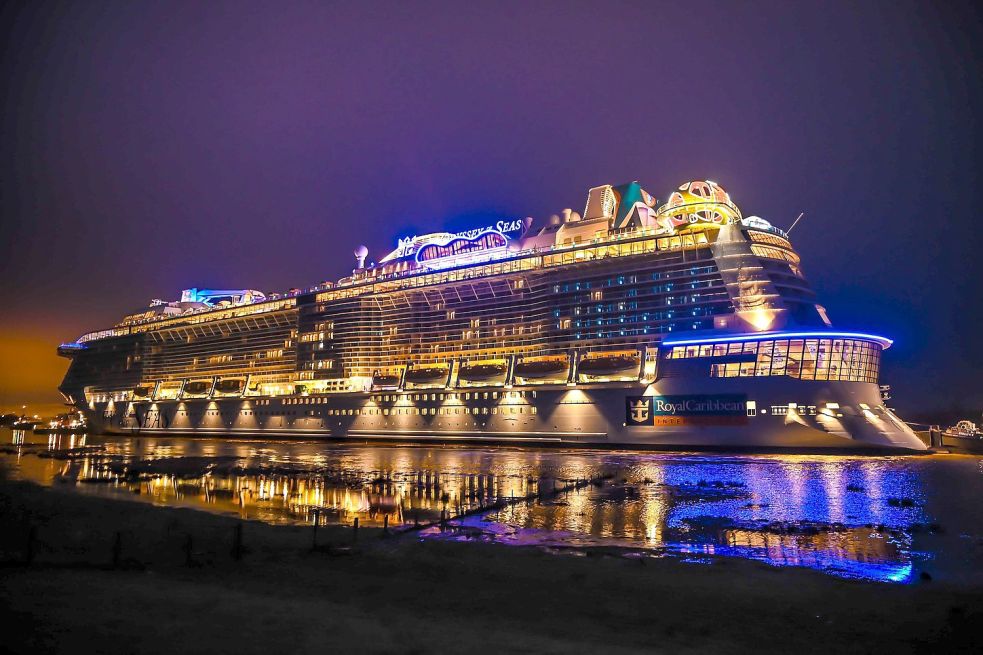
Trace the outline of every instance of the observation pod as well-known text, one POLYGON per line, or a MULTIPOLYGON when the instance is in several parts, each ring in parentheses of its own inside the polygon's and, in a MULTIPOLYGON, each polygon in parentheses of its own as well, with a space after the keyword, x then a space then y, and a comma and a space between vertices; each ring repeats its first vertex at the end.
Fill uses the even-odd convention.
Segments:
POLYGON ((704 226, 724 226, 741 220, 741 211, 732 201, 728 193, 717 183, 707 180, 684 182, 670 196, 666 203, 658 208, 656 221, 667 230, 688 225, 695 227, 704 226))

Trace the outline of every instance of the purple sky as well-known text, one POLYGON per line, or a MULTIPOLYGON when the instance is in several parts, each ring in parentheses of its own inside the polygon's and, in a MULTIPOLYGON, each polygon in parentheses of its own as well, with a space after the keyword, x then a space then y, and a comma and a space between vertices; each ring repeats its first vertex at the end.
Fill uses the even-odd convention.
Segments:
MULTIPOLYGON (((983 242, 974 224, 981 202, 981 11, 979 3, 835 2, 699 2, 509 3, 145 2, 7 3, 0 9, 3 86, 0 183, 2 209, 0 339, 30 339, 46 348, 112 322, 154 297, 173 298, 186 286, 243 287, 278 290, 342 276, 351 267, 353 246, 364 242, 378 259, 404 234, 472 225, 486 218, 546 216, 568 206, 582 211, 588 187, 636 179, 661 200, 682 181, 705 177, 720 182, 742 209, 786 228, 801 211, 807 215, 792 235, 808 276, 837 327, 880 332, 896 339, 883 372, 901 409, 983 404, 983 242)), ((7 379, 0 395, 34 397, 41 392, 7 379)), ((57 362, 39 383, 53 399, 57 362)))

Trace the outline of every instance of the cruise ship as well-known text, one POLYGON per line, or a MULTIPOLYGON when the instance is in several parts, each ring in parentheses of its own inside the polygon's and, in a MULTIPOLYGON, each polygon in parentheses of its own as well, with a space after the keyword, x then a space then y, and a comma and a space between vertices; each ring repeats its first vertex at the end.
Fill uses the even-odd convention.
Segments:
POLYGON ((567 209, 545 220, 513 218, 461 232, 407 236, 376 263, 363 245, 356 248, 353 271, 341 279, 276 295, 253 290, 187 289, 174 301, 155 300, 110 328, 88 333, 58 348, 71 362, 59 390, 95 429, 112 433, 404 440, 474 441, 690 449, 926 449, 919 437, 882 402, 878 380, 881 357, 892 341, 877 335, 834 328, 810 287, 788 234, 758 216, 744 216, 723 187, 707 179, 683 183, 661 203, 636 182, 590 188, 583 213, 567 209))

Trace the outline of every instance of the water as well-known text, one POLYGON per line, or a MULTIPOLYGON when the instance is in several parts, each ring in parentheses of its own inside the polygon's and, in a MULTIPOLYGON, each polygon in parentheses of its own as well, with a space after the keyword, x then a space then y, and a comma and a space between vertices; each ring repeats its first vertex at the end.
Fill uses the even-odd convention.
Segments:
POLYGON ((947 455, 915 456, 724 455, 467 446, 346 444, 304 441, 272 441, 65 435, 44 436, 14 431, 0 459, 8 476, 85 493, 140 499, 159 504, 188 506, 275 523, 351 523, 356 516, 363 525, 381 525, 387 518, 392 528, 437 522, 443 514, 472 513, 443 526, 421 529, 421 538, 496 541, 504 544, 540 546, 575 553, 596 548, 633 557, 672 556, 705 563, 719 556, 749 558, 777 566, 809 567, 838 576, 901 583, 918 580, 923 575, 973 585, 983 584, 983 458, 947 455), (561 491, 585 480, 596 480, 573 491, 561 491))

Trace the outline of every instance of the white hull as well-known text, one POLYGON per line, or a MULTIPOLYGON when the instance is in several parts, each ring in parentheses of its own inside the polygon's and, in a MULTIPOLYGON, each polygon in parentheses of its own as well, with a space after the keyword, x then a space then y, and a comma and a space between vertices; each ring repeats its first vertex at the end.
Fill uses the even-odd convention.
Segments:
POLYGON ((900 449, 914 451, 927 449, 921 439, 882 404, 877 385, 871 383, 803 381, 777 377, 701 379, 679 377, 659 380, 652 384, 553 386, 358 393, 305 397, 213 399, 126 402, 95 405, 87 411, 91 425, 106 432, 149 435, 180 434, 227 437, 294 437, 442 441, 460 440, 707 449, 900 449), (650 417, 651 425, 629 425, 631 410, 625 402, 640 397, 667 397, 746 398, 740 413, 650 417))

